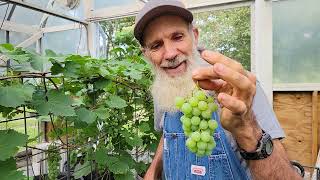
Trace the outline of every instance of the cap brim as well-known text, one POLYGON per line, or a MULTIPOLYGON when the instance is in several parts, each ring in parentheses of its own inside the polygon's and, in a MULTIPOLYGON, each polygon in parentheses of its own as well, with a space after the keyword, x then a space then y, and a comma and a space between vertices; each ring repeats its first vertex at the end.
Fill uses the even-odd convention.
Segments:
POLYGON ((143 44, 143 33, 146 27, 149 23, 151 21, 156 18, 160 16, 167 15, 176 15, 181 17, 186 20, 186 21, 191 23, 193 21, 193 17, 192 13, 188 10, 180 7, 168 5, 163 5, 165 6, 159 6, 151 10, 147 13, 140 19, 135 26, 134 30, 134 34, 137 39, 139 40, 140 44, 143 44))

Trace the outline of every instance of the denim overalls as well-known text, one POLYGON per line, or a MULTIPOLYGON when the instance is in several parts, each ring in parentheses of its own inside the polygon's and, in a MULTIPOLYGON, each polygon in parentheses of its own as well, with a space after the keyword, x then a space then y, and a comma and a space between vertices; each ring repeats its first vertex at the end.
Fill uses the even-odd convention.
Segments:
POLYGON ((232 149, 221 126, 218 115, 215 111, 212 116, 219 124, 214 135, 214 138, 216 142, 216 146, 211 155, 199 158, 194 154, 189 151, 185 145, 186 138, 183 132, 180 118, 182 115, 181 111, 174 113, 164 113, 164 126, 163 131, 164 139, 163 158, 165 179, 168 180, 213 180, 245 180, 250 179, 247 175, 244 168, 240 164, 239 160, 232 149))

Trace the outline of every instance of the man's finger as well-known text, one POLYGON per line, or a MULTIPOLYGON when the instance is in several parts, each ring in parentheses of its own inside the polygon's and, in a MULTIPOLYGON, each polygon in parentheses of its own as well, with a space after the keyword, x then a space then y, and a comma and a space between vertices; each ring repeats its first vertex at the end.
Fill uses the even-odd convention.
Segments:
POLYGON ((220 63, 216 63, 211 67, 200 68, 194 71, 192 77, 195 81, 210 80, 222 79, 223 80, 230 84, 234 87, 240 90, 246 91, 251 90, 253 90, 254 86, 252 85, 256 82, 251 82, 247 77, 240 73, 220 63))
POLYGON ((208 90, 219 91, 226 83, 226 82, 220 79, 216 80, 203 80, 197 81, 198 85, 203 89, 208 90))
POLYGON ((219 95, 218 93, 218 100, 220 104, 224 106, 224 107, 228 109, 235 115, 242 115, 247 112, 247 108, 244 102, 238 99, 237 98, 224 93, 220 93, 219 95))
POLYGON ((225 65, 234 70, 240 73, 245 75, 246 73, 246 72, 242 65, 238 62, 228 57, 223 55, 220 53, 207 50, 205 50, 201 53, 201 57, 209 63, 213 65, 216 63, 220 63, 225 65))

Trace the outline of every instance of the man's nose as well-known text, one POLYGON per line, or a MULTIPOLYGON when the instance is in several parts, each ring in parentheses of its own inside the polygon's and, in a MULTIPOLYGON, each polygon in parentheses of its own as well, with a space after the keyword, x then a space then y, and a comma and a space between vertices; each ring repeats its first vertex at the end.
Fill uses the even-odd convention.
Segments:
POLYGON ((175 59, 178 54, 178 53, 177 49, 170 45, 166 45, 168 46, 165 46, 165 50, 164 59, 167 60, 171 61, 171 60, 175 59))

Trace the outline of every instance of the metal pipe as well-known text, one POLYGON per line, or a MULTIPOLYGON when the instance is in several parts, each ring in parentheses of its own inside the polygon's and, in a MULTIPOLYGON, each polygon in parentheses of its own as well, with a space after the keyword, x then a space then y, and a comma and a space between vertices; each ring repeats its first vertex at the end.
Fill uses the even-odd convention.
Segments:
POLYGON ((88 22, 80 20, 70 16, 59 14, 53 11, 39 7, 30 3, 28 3, 16 0, 0 0, 0 1, 7 2, 13 4, 19 5, 19 6, 34 10, 40 12, 44 13, 58 17, 75 22, 82 24, 86 26, 88 25, 88 22))

